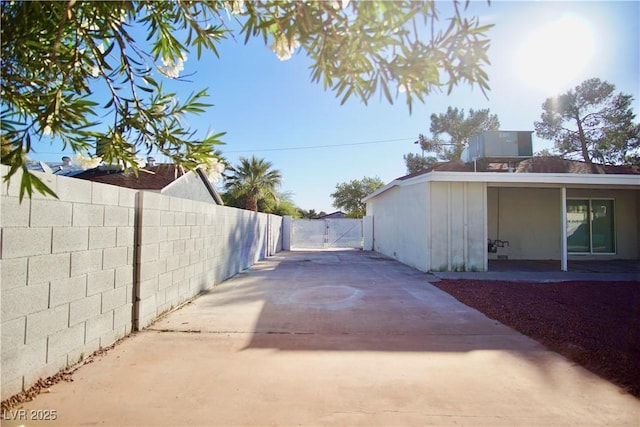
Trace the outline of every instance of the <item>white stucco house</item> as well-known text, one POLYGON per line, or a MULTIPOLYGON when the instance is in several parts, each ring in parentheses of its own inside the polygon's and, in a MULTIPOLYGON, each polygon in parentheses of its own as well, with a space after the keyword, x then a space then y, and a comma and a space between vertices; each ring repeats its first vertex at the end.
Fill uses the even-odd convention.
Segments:
POLYGON ((377 251, 423 271, 488 271, 489 259, 538 260, 558 260, 558 270, 567 271, 567 260, 606 260, 615 259, 638 260, 640 255, 640 169, 636 167, 594 165, 551 157, 533 157, 511 162, 485 164, 481 169, 473 162, 456 161, 439 165, 415 174, 400 177, 365 198, 369 230, 365 248, 377 251))

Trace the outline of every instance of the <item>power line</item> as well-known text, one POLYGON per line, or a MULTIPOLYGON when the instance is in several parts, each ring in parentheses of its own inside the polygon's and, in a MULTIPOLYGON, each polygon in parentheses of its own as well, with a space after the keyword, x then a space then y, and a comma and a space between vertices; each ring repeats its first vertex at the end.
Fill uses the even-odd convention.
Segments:
POLYGON ((299 150, 340 147, 375 144, 405 141, 414 140, 417 138, 414 137, 410 138, 405 138, 382 140, 370 141, 353 143, 333 144, 310 146, 287 147, 271 148, 254 149, 238 150, 224 151, 225 154, 237 153, 256 152, 280 151, 299 150))
MULTIPOLYGON (((225 154, 229 154, 253 152, 287 151, 326 148, 336 148, 350 146, 366 145, 375 144, 395 142, 415 140, 415 136, 410 138, 404 138, 381 140, 369 141, 352 143, 332 144, 309 146, 286 147, 268 148, 223 151, 225 154)), ((56 152, 46 151, 37 151, 36 154, 69 154, 63 151, 56 152)))

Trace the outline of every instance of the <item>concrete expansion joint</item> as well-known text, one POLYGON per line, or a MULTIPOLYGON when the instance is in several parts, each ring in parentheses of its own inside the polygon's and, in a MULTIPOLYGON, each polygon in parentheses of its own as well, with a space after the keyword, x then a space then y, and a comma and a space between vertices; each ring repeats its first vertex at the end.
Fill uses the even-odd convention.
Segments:
POLYGON ((263 335, 315 335, 314 332, 281 331, 212 331, 206 331, 194 329, 186 329, 186 330, 163 328, 164 329, 148 328, 147 331, 150 331, 162 333, 179 333, 190 334, 199 333, 215 335, 225 335, 240 334, 263 335))

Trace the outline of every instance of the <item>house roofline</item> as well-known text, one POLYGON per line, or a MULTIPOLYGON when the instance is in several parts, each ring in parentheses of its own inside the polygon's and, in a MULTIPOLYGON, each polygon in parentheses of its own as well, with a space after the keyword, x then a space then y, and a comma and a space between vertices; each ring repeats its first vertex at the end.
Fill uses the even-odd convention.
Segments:
POLYGON ((601 186, 610 186, 634 189, 640 189, 640 179, 639 175, 617 174, 541 173, 524 173, 466 172, 433 171, 403 180, 397 179, 393 181, 364 198, 364 203, 397 186, 412 185, 427 182, 471 182, 520 186, 555 186, 559 187, 566 186, 578 187, 601 186))
POLYGON ((223 206, 224 203, 221 197, 215 188, 201 169, 196 169, 196 172, 205 185, 206 188, 212 197, 218 205, 223 206))

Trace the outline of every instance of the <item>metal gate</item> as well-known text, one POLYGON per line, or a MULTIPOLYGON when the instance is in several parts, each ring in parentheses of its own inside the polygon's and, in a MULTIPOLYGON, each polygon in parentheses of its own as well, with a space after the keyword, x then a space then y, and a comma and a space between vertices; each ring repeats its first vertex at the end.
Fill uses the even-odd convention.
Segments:
POLYGON ((292 219, 291 244, 292 249, 316 249, 339 248, 357 248, 361 249, 363 246, 363 232, 362 219, 338 218, 334 219, 292 219))

